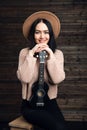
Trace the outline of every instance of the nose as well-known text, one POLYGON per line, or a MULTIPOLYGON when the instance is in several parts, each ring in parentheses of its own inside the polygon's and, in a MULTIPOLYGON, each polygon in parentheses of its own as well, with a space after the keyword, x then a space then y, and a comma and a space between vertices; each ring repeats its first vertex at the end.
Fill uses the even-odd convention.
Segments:
POLYGON ((44 34, 43 31, 40 35, 40 38, 44 38, 44 34))

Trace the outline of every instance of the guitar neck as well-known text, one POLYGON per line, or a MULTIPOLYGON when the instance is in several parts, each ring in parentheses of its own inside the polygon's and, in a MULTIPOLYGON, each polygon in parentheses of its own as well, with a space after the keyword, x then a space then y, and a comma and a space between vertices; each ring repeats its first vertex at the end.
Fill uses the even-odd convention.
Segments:
POLYGON ((44 83, 44 69, 45 61, 47 53, 46 51, 43 51, 39 52, 39 58, 40 62, 39 71, 39 85, 43 85, 44 83))
POLYGON ((39 85, 43 85, 44 83, 44 63, 40 63, 39 70, 39 85))

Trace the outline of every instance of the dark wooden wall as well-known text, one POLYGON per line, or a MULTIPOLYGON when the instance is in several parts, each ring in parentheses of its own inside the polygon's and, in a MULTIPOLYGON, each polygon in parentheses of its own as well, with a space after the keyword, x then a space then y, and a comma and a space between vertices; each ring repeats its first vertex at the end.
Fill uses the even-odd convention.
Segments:
POLYGON ((52 0, 2 0, 4 1, 0 1, 0 121, 7 121, 11 120, 17 116, 20 115, 21 93, 21 85, 16 76, 16 73, 18 61, 18 57, 19 51, 23 48, 27 46, 27 44, 22 34, 22 25, 25 19, 26 18, 31 14, 36 11, 42 10, 46 10, 54 12, 55 14, 59 16, 61 23, 61 32, 58 39, 57 38, 58 47, 63 51, 65 58, 65 66, 66 78, 59 86, 59 93, 58 98, 57 100, 62 111, 65 117, 65 119, 70 121, 72 120, 83 121, 87 121, 87 4, 85 0, 52 0))

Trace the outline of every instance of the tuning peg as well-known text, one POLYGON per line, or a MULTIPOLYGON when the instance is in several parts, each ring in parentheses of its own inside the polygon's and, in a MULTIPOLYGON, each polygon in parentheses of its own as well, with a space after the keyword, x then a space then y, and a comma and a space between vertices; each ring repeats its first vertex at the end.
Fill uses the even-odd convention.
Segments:
POLYGON ((46 53, 46 58, 48 58, 48 55, 46 53))
POLYGON ((37 58, 40 56, 37 54, 36 57, 37 58))

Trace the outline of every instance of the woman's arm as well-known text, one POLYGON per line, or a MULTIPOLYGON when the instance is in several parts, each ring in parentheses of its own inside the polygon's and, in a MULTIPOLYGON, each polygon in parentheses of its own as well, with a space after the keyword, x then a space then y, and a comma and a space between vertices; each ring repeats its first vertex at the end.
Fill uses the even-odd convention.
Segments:
POLYGON ((64 80, 65 78, 64 65, 64 57, 62 51, 58 50, 57 49, 55 53, 52 52, 49 59, 47 61, 47 68, 50 78, 52 82, 52 83, 57 84, 64 80))
POLYGON ((36 58, 34 57, 33 56, 31 52, 28 48, 24 48, 26 49, 22 49, 20 52, 19 56, 19 60, 17 74, 18 79, 22 81, 23 82, 28 83, 32 80, 34 73, 34 69, 36 62, 36 58))

